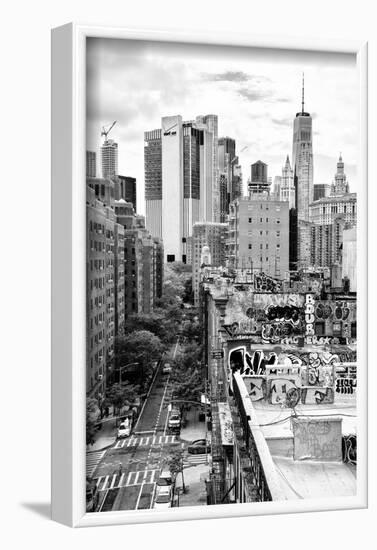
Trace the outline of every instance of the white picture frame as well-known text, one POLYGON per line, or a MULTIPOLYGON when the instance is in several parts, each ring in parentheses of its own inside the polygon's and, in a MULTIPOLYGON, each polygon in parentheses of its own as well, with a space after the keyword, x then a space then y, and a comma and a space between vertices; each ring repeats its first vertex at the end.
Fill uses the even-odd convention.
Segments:
POLYGON ((301 40, 268 36, 262 38, 238 33, 211 35, 195 32, 150 31, 111 27, 100 27, 69 24, 52 30, 52 497, 52 518, 64 524, 76 527, 242 516, 334 509, 334 504, 322 499, 314 501, 275 502, 174 509, 168 512, 142 511, 85 513, 85 318, 85 287, 86 283, 85 258, 85 129, 86 122, 85 95, 86 62, 85 53, 86 38, 93 37, 193 43, 198 44, 220 44, 226 46, 246 46, 255 48, 351 54, 356 57, 359 76, 360 104, 360 138, 358 210, 358 364, 366 367, 358 371, 358 413, 360 420, 358 436, 358 495, 339 500, 336 509, 351 509, 367 507, 367 242, 367 43, 357 41, 301 40))

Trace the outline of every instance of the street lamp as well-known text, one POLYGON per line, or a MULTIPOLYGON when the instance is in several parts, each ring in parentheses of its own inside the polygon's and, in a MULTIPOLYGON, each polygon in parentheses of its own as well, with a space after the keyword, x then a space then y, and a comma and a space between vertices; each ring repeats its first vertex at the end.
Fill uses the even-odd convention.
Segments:
POLYGON ((139 365, 139 363, 137 362, 134 362, 127 364, 121 367, 119 367, 119 385, 121 385, 121 376, 122 370, 123 370, 128 367, 134 365, 139 365))

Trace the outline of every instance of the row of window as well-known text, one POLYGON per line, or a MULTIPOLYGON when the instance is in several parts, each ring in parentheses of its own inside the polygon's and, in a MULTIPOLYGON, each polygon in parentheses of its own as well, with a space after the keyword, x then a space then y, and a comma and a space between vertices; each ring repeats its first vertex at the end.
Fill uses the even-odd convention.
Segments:
MULTIPOLYGON (((280 224, 280 218, 278 218, 274 220, 274 219, 271 220, 272 224, 274 221, 276 224, 280 224)), ((255 218, 254 223, 262 223, 263 223, 263 218, 259 218, 259 222, 255 218)), ((248 223, 253 223, 252 218, 250 216, 248 219, 248 223)), ((269 223, 269 219, 267 216, 264 221, 265 221, 265 223, 269 223)))
POLYGON ((263 209, 267 211, 270 210, 272 211, 273 210, 277 212, 280 212, 281 208, 280 206, 273 206, 266 204, 261 203, 259 204, 250 204, 248 205, 248 209, 249 211, 258 209, 259 210, 263 210, 263 209), (259 205, 259 209, 258 207, 259 205))
MULTIPOLYGON (((264 235, 262 234, 269 235, 269 230, 264 230, 266 231, 260 230, 259 233, 260 236, 264 235)), ((253 235, 255 232, 255 230, 248 230, 248 236, 253 236, 253 235)), ((280 237, 280 230, 279 230, 274 233, 276 233, 276 237, 280 237)), ((273 233, 272 234, 273 236, 273 233)))
MULTIPOLYGON (((260 255, 259 260, 260 263, 272 261, 270 262, 276 262, 276 264, 280 263, 280 256, 276 256, 272 258, 269 258, 267 255, 263 260, 263 256, 261 256, 260 255)), ((256 259, 251 256, 248 256, 248 261, 251 263, 258 261, 256 259)))
MULTIPOLYGON (((252 249, 253 248, 252 243, 249 243, 248 246, 249 249, 252 249)), ((269 245, 267 242, 265 245, 265 249, 269 249, 269 245)), ((276 244, 276 249, 280 249, 280 244, 276 244)), ((263 249, 263 243, 261 243, 259 247, 261 249, 263 249)))

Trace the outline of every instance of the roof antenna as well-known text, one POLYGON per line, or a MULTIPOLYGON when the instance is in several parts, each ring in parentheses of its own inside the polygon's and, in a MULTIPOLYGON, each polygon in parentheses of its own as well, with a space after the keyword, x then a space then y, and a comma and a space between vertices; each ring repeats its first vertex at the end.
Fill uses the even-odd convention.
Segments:
POLYGON ((302 114, 304 114, 304 71, 302 74, 302 114))

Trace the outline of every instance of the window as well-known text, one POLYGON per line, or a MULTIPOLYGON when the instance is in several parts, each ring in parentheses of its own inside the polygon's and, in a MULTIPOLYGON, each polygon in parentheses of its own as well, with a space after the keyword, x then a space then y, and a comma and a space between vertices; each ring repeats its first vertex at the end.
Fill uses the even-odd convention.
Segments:
POLYGON ((268 223, 269 222, 269 218, 266 218, 266 222, 268 223))
POLYGON ((252 218, 248 218, 248 223, 252 223, 252 218))
POLYGON ((276 231, 276 236, 279 237, 280 237, 280 231, 276 231))
POLYGON ((260 244, 260 249, 263 249, 263 244, 260 244))
POLYGON ((262 229, 260 232, 260 235, 264 234, 263 233, 262 229))
POLYGON ((276 244, 276 248, 280 248, 280 244, 276 244))
POLYGON ((174 262, 175 260, 175 255, 173 254, 168 254, 167 256, 167 260, 168 264, 170 262, 174 262))

